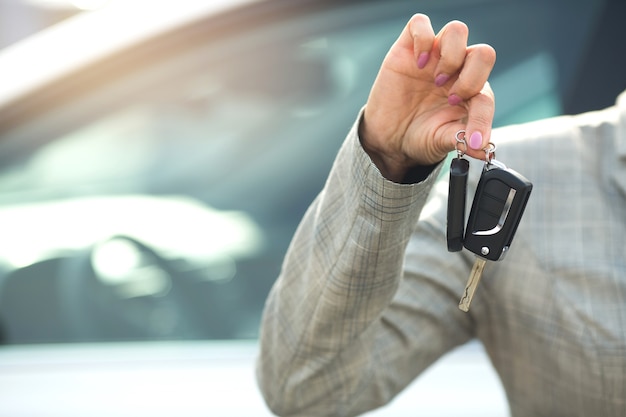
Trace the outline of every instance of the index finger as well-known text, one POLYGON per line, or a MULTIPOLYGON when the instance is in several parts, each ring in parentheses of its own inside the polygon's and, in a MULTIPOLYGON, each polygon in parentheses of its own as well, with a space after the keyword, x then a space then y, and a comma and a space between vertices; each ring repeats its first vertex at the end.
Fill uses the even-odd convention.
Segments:
POLYGON ((496 61, 496 53, 494 48, 486 44, 478 44, 470 46, 466 49, 465 60, 464 64, 449 91, 449 96, 452 97, 451 104, 453 104, 457 101, 468 99, 479 93, 483 90, 484 85, 487 81, 496 61), (452 98, 453 94, 456 98, 452 98))

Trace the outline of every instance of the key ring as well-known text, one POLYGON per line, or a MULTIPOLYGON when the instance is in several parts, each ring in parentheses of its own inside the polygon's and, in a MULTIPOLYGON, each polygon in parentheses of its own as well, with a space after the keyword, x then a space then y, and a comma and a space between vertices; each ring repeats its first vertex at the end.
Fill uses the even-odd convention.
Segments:
POLYGON ((467 143, 465 140, 465 130, 459 130, 455 135, 456 142, 455 147, 457 154, 458 158, 460 158, 464 156, 467 151, 467 143), (464 150, 460 150, 459 148, 459 144, 463 144, 464 148, 464 150), (462 138, 459 136, 463 135, 463 137, 462 138))
POLYGON ((496 146, 493 142, 489 142, 488 146, 487 147, 483 149, 485 153, 485 161, 488 166, 495 157, 495 151, 497 147, 496 146))

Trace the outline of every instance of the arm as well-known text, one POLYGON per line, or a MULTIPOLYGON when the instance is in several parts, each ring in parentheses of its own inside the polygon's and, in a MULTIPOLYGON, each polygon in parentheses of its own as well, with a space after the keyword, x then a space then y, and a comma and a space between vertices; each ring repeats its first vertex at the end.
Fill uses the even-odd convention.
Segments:
POLYGON ((310 207, 293 239, 280 276, 268 299, 263 320, 258 373, 260 385, 270 407, 279 415, 351 416, 387 403, 419 373, 443 353, 471 338, 469 322, 453 322, 468 318, 456 308, 463 284, 452 290, 444 285, 424 288, 438 278, 440 270, 444 268, 451 286, 463 279, 453 280, 455 272, 466 275, 469 267, 451 259, 445 248, 444 234, 433 230, 420 234, 420 242, 412 242, 438 252, 439 259, 429 259, 436 267, 401 281, 405 250, 420 213, 438 173, 438 168, 422 183, 409 185, 396 184, 383 178, 361 148, 353 129, 339 155, 325 189, 310 207), (450 264, 460 266, 458 271, 448 268, 450 264), (413 284, 421 280, 421 289, 413 284))
MULTIPOLYGON (((471 337, 471 327, 466 315, 450 313, 456 308, 459 291, 450 289, 441 275, 452 278, 468 271, 445 267, 451 263, 441 232, 428 221, 419 222, 416 242, 411 243, 427 249, 421 259, 414 260, 420 267, 403 275, 406 246, 439 171, 437 167, 424 178, 422 166, 437 164, 454 148, 456 130, 467 127, 458 120, 464 117, 471 126, 467 113, 474 95, 461 103, 448 103, 448 92, 452 91, 462 73, 457 70, 446 82, 435 85, 433 74, 441 69, 440 44, 452 45, 442 33, 454 33, 444 27, 438 38, 432 37, 428 63, 413 48, 415 25, 423 24, 425 16, 417 15, 409 23, 387 57, 371 93, 361 121, 352 129, 338 156, 325 188, 308 210, 291 244, 280 275, 267 301, 261 332, 261 353, 258 364, 258 375, 261 388, 270 407, 281 415, 354 415, 386 403, 422 370, 447 350, 471 337), (398 96, 410 98, 402 114, 384 110, 394 108, 400 111, 398 96), (399 55, 412 64, 403 63, 409 74, 399 73, 399 55), (414 102, 413 95, 421 95, 430 105, 414 102), (392 87, 411 89, 409 96, 392 87), (417 178, 415 184, 399 184, 417 178)), ((482 92, 485 81, 478 76, 482 92)), ((456 21, 452 26, 465 27, 456 21)))

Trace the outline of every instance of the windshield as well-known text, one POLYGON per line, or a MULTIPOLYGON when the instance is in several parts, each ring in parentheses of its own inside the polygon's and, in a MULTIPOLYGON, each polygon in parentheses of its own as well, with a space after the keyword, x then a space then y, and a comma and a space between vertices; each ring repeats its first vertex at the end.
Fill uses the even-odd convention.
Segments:
MULTIPOLYGON (((4 343, 71 342, 182 339, 255 339, 265 297, 280 271, 280 263, 300 218, 322 186, 337 150, 364 102, 383 56, 416 6, 414 2, 386 2, 380 1, 281 18, 226 36, 207 35, 201 44, 161 52, 158 60, 117 75, 105 84, 91 86, 72 100, 61 101, 9 131, 0 133, 0 320, 4 343)), ((500 53, 491 83, 498 97, 497 125, 560 114, 561 101, 581 57, 581 49, 561 47, 564 43, 584 45, 601 4, 582 1, 567 3, 572 23, 559 26, 560 38, 554 39, 552 28, 557 18, 564 19, 558 3, 462 2, 449 1, 423 7, 437 28, 455 16, 471 24, 471 42, 490 42, 500 53)))

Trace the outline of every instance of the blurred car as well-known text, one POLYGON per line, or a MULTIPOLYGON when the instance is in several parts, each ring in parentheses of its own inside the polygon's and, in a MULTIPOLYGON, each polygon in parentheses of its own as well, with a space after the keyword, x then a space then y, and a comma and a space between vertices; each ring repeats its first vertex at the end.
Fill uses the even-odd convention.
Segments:
MULTIPOLYGON (((624 59, 607 53, 597 57, 598 45, 612 44, 605 30, 617 17, 618 1, 554 0, 327 1, 297 0, 232 0, 207 2, 180 0, 173 2, 121 2, 98 11, 77 16, 0 52, 0 342, 0 416, 270 416, 255 385, 254 368, 259 321, 266 295, 279 272, 282 258, 300 218, 321 187, 338 149, 365 100, 383 56, 413 12, 428 13, 436 29, 455 17, 470 24, 470 41, 494 44, 499 57, 491 81, 498 103, 495 125, 519 122, 611 104, 624 82, 619 71, 604 71, 603 60, 624 59), (590 90, 583 87, 600 76, 605 87, 590 90)), ((482 347, 474 341, 440 360, 389 406, 367 415, 406 416, 418 414, 499 416, 507 414, 506 397, 482 347)))

